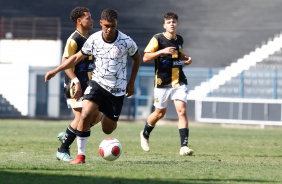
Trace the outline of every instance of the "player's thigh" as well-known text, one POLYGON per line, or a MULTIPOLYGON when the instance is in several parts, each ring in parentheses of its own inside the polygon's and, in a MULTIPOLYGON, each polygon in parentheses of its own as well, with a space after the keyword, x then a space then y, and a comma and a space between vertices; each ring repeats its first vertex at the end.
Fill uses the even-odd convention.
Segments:
POLYGON ((92 101, 90 100, 84 99, 82 105, 82 109, 81 116, 80 120, 85 121, 89 121, 89 125, 91 121, 91 120, 96 117, 93 116, 97 116, 98 113, 96 113, 98 110, 98 105, 92 101))
POLYGON ((170 97, 171 88, 155 88, 154 95, 154 106, 159 109, 163 109, 167 107, 168 101, 170 97))

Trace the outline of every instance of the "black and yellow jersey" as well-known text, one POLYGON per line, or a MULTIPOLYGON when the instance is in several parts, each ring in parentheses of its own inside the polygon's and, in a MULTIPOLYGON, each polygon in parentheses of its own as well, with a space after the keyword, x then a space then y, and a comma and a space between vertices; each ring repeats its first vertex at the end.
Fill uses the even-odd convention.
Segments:
POLYGON ((176 36, 176 39, 171 39, 166 37, 164 33, 161 33, 154 35, 147 46, 144 51, 146 53, 152 53, 165 48, 168 47, 175 47, 176 49, 175 53, 173 54, 164 54, 160 55, 156 60, 155 58, 155 87, 158 88, 163 88, 176 87, 185 84, 187 85, 187 80, 185 75, 182 69, 181 56, 183 52, 183 38, 179 35, 176 36))
MULTIPOLYGON (((81 85, 82 90, 83 94, 85 90, 88 85, 89 81, 91 78, 91 74, 94 68, 94 59, 93 55, 91 55, 81 61, 72 68, 75 74, 79 80, 81 85)), ((68 58, 76 53, 80 51, 84 43, 86 42, 87 38, 82 35, 77 29, 76 31, 75 31, 71 34, 66 43, 66 45, 64 49, 63 57, 67 57, 68 58)), ((71 89, 70 91, 71 82, 70 78, 66 75, 65 74, 64 94, 65 98, 71 98, 72 94, 71 89)))

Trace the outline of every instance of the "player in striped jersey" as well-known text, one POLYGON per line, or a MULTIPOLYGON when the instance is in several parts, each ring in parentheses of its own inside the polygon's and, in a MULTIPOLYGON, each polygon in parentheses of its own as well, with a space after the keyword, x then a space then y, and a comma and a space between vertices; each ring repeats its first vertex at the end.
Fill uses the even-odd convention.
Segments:
POLYGON ((178 22, 178 15, 175 13, 169 12, 164 14, 164 19, 163 26, 166 32, 154 35, 145 49, 145 53, 143 59, 144 62, 155 61, 155 79, 154 102, 155 110, 148 118, 144 130, 140 132, 141 146, 145 152, 150 150, 149 143, 149 136, 159 119, 163 118, 166 112, 168 100, 173 100, 179 118, 178 127, 180 135, 181 144, 180 155, 193 155, 193 150, 187 147, 189 132, 187 115, 186 111, 187 95, 187 80, 182 68, 185 65, 190 65, 192 61, 191 57, 184 54, 183 49, 183 40, 181 36, 177 34, 178 22), (184 61, 183 65, 180 61, 184 61))
MULTIPOLYGON (((94 61, 93 54, 80 62, 73 67, 65 70, 64 95, 67 101, 68 108, 72 108, 74 119, 71 123, 66 130, 66 132, 62 132, 58 134, 58 138, 62 143, 60 148, 58 149, 56 159, 64 161, 71 161, 72 159, 69 151, 69 147, 76 138, 76 133, 78 122, 80 118, 82 106, 82 100, 81 98, 89 82, 91 74, 94 68, 94 61)), ((86 41, 89 36, 88 31, 92 30, 93 26, 93 20, 90 13, 88 8, 83 7, 75 7, 70 14, 70 19, 74 22, 76 26, 76 30, 71 34, 66 43, 62 59, 62 63, 66 61, 70 57, 79 51, 80 51, 83 45, 86 41)), ((92 124, 98 123, 101 118, 102 114, 100 112, 96 122, 94 120, 92 124)))

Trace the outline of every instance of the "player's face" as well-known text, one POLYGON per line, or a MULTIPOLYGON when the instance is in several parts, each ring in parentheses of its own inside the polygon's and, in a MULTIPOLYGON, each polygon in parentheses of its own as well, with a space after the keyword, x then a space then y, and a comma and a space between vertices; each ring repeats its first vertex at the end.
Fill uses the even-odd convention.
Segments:
POLYGON ((172 18, 170 19, 165 19, 164 24, 165 25, 163 25, 166 31, 167 32, 172 33, 176 32, 178 27, 178 23, 176 19, 172 19, 172 18))
POLYGON ((80 19, 80 23, 83 28, 87 30, 92 30, 93 28, 93 22, 94 22, 92 18, 91 17, 91 13, 89 12, 84 12, 84 15, 86 15, 81 18, 80 19))
POLYGON ((117 20, 109 21, 108 21, 104 19, 102 19, 101 21, 100 19, 100 24, 102 27, 103 34, 104 38, 106 38, 108 40, 114 39, 116 34, 117 20))

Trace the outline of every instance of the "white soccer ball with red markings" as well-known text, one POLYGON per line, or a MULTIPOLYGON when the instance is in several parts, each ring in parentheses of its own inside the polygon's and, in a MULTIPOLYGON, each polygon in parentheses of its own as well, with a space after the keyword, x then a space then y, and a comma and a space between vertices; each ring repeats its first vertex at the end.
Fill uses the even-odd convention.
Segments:
POLYGON ((106 138, 100 143, 99 148, 99 152, 102 157, 106 160, 109 161, 113 161, 120 157, 122 151, 122 147, 120 143, 117 139, 113 138, 106 138))

